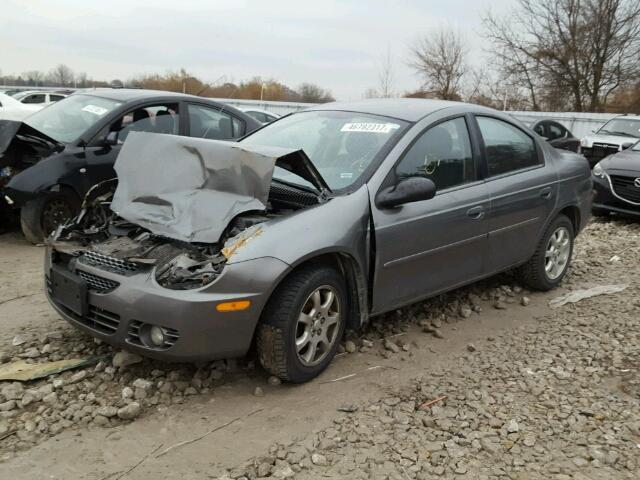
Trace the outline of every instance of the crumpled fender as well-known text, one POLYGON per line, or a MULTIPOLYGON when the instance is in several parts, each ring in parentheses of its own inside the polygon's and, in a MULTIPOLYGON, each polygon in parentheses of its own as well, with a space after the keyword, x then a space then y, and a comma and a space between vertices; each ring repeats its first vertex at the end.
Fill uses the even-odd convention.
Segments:
POLYGON ((337 196, 323 203, 302 209, 287 215, 258 224, 227 240, 222 251, 227 258, 229 264, 237 263, 263 257, 273 257, 293 266, 313 257, 327 253, 341 253, 354 257, 365 272, 367 263, 367 246, 369 215, 369 198, 366 185, 349 195, 337 196))
POLYGON ((72 177, 85 177, 80 183, 90 184, 89 179, 79 170, 87 166, 86 159, 62 154, 57 154, 45 159, 17 174, 11 179, 5 188, 5 194, 14 202, 14 206, 21 207, 25 203, 43 193, 51 190, 54 186, 62 184, 74 185, 78 181, 72 177))

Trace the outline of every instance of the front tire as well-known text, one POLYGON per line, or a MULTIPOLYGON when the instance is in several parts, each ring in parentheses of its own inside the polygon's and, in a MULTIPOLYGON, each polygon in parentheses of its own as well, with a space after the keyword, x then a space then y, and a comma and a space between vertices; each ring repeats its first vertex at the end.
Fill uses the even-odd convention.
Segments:
POLYGON ((270 373, 292 383, 304 383, 316 377, 327 367, 335 355, 344 332, 349 310, 347 292, 343 279, 337 271, 327 266, 310 265, 292 273, 277 289, 267 303, 257 333, 257 348, 261 364, 270 373))
POLYGON ((520 279, 528 286, 536 290, 547 291, 552 289, 561 283, 570 264, 574 245, 574 228, 572 222, 564 215, 558 215, 547 228, 532 258, 519 269, 520 279))
POLYGON ((61 191, 42 195, 26 203, 20 210, 20 219, 22 231, 26 239, 30 242, 34 244, 42 243, 47 236, 54 231, 58 224, 63 223, 77 214, 80 206, 80 202, 76 195, 70 192, 65 191, 61 191))

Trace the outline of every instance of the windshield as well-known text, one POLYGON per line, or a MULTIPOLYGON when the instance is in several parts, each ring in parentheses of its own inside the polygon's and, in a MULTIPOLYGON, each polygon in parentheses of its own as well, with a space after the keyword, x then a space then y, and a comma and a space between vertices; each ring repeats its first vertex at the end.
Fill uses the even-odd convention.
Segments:
POLYGON ((606 123, 597 133, 626 136, 638 138, 640 137, 640 120, 636 120, 625 118, 615 118, 606 123))
POLYGON ((72 95, 41 110, 28 117, 24 122, 35 129, 60 142, 69 143, 77 139, 109 112, 118 107, 121 103, 113 100, 87 95, 77 95, 72 95))
MULTIPOLYGON (((242 142, 249 144, 301 149, 305 152, 331 189, 336 190, 346 188, 358 180, 383 147, 399 136, 407 125, 404 121, 355 112, 323 111, 311 111, 293 114, 268 125, 245 138, 242 142)), ((274 178, 294 183, 310 186, 308 182, 281 168, 275 168, 274 178)))

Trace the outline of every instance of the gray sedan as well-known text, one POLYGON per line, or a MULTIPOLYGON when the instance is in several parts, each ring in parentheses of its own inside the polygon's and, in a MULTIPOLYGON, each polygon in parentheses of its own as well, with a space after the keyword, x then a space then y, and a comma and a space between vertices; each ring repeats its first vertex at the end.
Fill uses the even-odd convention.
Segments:
POLYGON ((261 363, 269 372, 291 382, 306 382, 324 370, 333 358, 346 328, 356 329, 373 316, 516 267, 525 285, 545 291, 560 284, 570 263, 574 239, 590 218, 592 184, 589 167, 582 156, 552 148, 526 127, 501 112, 473 105, 431 100, 397 99, 325 104, 277 120, 236 143, 143 133, 131 134, 115 163, 119 181, 97 185, 90 193, 77 220, 57 230, 49 242, 45 268, 48 298, 56 310, 74 325, 111 344, 162 360, 191 361, 243 356, 255 340, 261 363))

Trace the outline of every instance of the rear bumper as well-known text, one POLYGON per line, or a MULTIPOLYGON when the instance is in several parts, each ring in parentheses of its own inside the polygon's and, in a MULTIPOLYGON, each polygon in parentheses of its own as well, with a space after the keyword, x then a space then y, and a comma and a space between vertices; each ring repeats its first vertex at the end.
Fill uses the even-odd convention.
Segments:
POLYGON ((165 289, 157 284, 151 272, 140 273, 130 276, 122 276, 83 264, 81 269, 86 272, 120 284, 108 293, 97 293, 89 290, 88 297, 89 312, 84 316, 78 315, 64 306, 53 296, 49 285, 50 255, 48 250, 45 262, 45 270, 47 278, 47 298, 56 311, 72 325, 109 344, 146 356, 166 361, 187 362, 237 357, 246 354, 251 344, 254 331, 265 303, 278 279, 285 275, 289 267, 282 261, 269 257, 228 265, 218 279, 205 289, 180 291, 165 289), (141 325, 156 325, 164 328, 172 337, 171 345, 161 348, 153 347, 140 333, 141 325), (220 313, 216 309, 216 304, 240 299, 252 301, 250 307, 242 311, 220 313))

